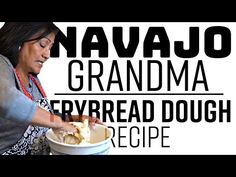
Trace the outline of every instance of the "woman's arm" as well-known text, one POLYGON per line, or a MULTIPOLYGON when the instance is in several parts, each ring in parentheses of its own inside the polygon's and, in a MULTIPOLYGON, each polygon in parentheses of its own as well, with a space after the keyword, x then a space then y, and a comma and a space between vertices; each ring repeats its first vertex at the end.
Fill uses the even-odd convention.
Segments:
POLYGON ((55 129, 60 129, 64 131, 76 132, 77 130, 74 126, 68 123, 63 121, 59 116, 52 114, 39 107, 38 107, 36 111, 32 120, 32 124, 40 126, 47 127, 55 129))
POLYGON ((60 129, 74 132, 75 128, 71 125, 62 121, 59 116, 53 115, 45 110, 41 108, 35 103, 24 95, 24 94, 17 89, 16 80, 13 67, 0 55, 0 117, 6 119, 19 122, 20 123, 24 123, 37 125, 56 129, 60 129))

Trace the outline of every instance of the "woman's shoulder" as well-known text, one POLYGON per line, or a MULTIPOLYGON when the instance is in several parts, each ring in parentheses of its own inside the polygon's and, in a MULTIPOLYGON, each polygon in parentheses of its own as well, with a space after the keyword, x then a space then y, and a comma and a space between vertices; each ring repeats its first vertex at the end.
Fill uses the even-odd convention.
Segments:
POLYGON ((13 68, 13 67, 8 58, 0 54, 0 66, 3 65, 5 65, 9 67, 9 68, 13 68))
POLYGON ((10 62, 9 62, 7 58, 2 55, 0 55, 0 83, 2 85, 9 85, 14 86, 16 84, 15 79, 14 69, 10 62))
POLYGON ((9 58, 7 58, 4 56, 0 54, 0 63, 1 73, 5 73, 5 74, 9 73, 13 73, 11 72, 15 69, 14 68, 8 59, 9 58))

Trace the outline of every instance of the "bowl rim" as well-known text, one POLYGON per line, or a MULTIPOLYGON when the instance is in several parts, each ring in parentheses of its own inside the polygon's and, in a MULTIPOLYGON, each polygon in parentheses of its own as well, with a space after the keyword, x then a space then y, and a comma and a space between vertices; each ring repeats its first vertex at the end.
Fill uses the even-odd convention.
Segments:
MULTIPOLYGON (((97 126, 103 127, 108 131, 110 135, 106 140, 99 142, 95 143, 81 144, 74 144, 76 145, 63 143, 57 141, 50 137, 49 138, 49 133, 53 131, 51 127, 48 131, 47 129, 46 135, 46 139, 47 137, 48 141, 50 141, 55 144, 64 146, 69 147, 93 147, 98 146, 102 144, 104 144, 111 140, 112 138, 112 134, 110 129, 106 126, 99 124, 94 125, 97 126)), ((81 125, 81 122, 72 122, 70 122, 74 124, 75 123, 75 124, 80 123, 81 125)))

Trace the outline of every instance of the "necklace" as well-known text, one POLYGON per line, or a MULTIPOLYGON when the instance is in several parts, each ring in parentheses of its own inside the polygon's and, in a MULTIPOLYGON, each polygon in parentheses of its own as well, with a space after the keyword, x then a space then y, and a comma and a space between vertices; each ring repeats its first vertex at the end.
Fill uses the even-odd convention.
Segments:
MULTIPOLYGON (((32 94, 31 96, 25 87, 21 78, 19 74, 15 68, 15 72, 18 79, 20 83, 20 85, 25 95, 32 100, 34 100, 32 96, 32 94)), ((47 97, 42 87, 32 75, 30 73, 29 77, 33 82, 36 86, 44 98, 45 98, 47 97)))

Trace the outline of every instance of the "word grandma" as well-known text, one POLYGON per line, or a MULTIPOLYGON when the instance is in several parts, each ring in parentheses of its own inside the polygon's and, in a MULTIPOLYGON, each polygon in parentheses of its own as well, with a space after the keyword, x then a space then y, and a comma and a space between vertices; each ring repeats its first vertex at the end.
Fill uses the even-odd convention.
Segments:
MULTIPOLYGON (((165 28, 161 26, 154 27, 149 27, 146 33, 142 39, 143 45, 143 57, 146 58, 153 57, 153 50, 160 50, 160 56, 164 58, 170 57, 170 46, 174 46, 174 52, 177 57, 184 58, 192 58, 196 57, 199 53, 200 40, 199 27, 189 27, 189 49, 184 49, 184 41, 173 41, 173 45, 169 38, 165 28), (154 40, 158 37, 159 41, 154 40)), ((231 54, 231 31, 227 27, 221 26, 212 26, 207 28, 206 29, 204 35, 204 51, 207 56, 211 58, 224 58, 231 54), (221 49, 215 48, 216 41, 215 37, 218 36, 222 39, 220 43, 221 49)), ((110 43, 106 33, 102 27, 87 27, 82 38, 81 47, 81 58, 91 58, 91 53, 93 50, 98 51, 99 58, 109 58, 109 49, 111 49, 110 43), (95 37, 98 41, 93 41, 95 37)), ((140 43, 140 27, 130 27, 129 32, 129 38, 127 47, 124 43, 123 27, 112 27, 112 42, 115 50, 117 54, 120 58, 133 58, 135 54, 140 43)), ((67 53, 67 57, 73 58, 77 57, 77 27, 67 27, 67 35, 66 35, 60 31, 57 36, 57 39, 51 51, 51 57, 59 57, 59 50, 60 44, 66 49, 67 53)))
POLYGON ((181 71, 176 71, 175 67, 171 60, 169 60, 162 62, 156 60, 152 60, 144 61, 140 60, 136 63, 129 61, 120 61, 112 60, 111 63, 104 65, 104 63, 98 60, 88 61, 88 63, 77 60, 71 60, 68 66, 68 88, 72 91, 80 91, 86 88, 90 91, 94 91, 96 87, 100 91, 111 91, 111 89, 116 89, 120 91, 130 91, 135 89, 139 91, 158 91, 162 90, 171 91, 178 87, 185 91, 196 91, 196 89, 201 89, 205 91, 209 91, 207 80, 203 63, 200 59, 197 63, 191 63, 187 60, 184 61, 181 67, 181 71), (189 69, 194 68, 196 69, 189 69))

